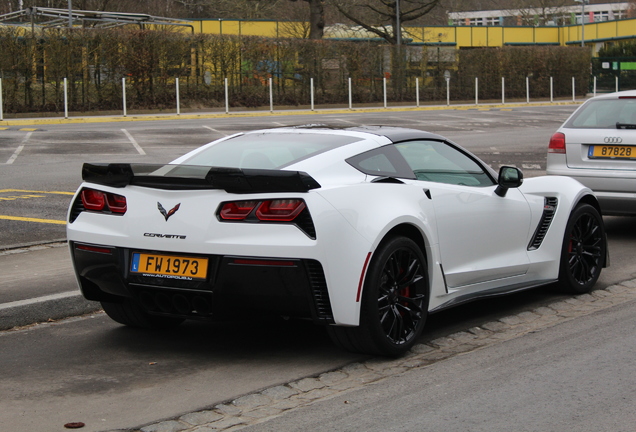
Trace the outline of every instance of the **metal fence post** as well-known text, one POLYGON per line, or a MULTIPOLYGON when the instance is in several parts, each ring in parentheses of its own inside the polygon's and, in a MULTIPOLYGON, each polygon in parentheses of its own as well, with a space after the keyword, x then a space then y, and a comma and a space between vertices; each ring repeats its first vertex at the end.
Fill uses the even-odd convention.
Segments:
POLYGON ((67 79, 66 76, 63 80, 64 103, 64 118, 67 119, 68 117, 68 102, 67 83, 67 79))
POLYGON ((575 77, 572 77, 572 101, 575 102, 575 77))
POLYGON ((314 78, 310 78, 310 91, 311 107, 311 111, 314 111, 314 78))
POLYGON ((349 109, 352 110, 352 84, 351 77, 349 77, 348 80, 349 105, 349 109))
POLYGON ((0 120, 3 120, 3 105, 2 92, 3 94, 2 85, 2 80, 0 77, 0 120))
POLYGON ((383 104, 384 108, 387 108, 387 81, 385 76, 383 79, 383 104))
POLYGON ((419 107, 420 105, 419 85, 419 79, 420 78, 416 77, 416 107, 419 107))
POLYGON ((450 78, 446 78, 446 89, 447 101, 447 105, 450 105, 450 87, 449 89, 450 78))
POLYGON ((550 102, 553 102, 553 77, 550 77, 550 102))
POLYGON ((593 81, 593 94, 594 98, 596 96, 597 88, 597 78, 598 77, 594 76, 593 81))
POLYGON ((478 77, 475 77, 475 105, 478 105, 478 77))
POLYGON ((180 115, 180 94, 179 83, 179 79, 178 76, 175 80, 176 98, 176 111, 177 115, 180 115))
POLYGON ((229 94, 228 77, 224 78, 224 82, 225 100, 225 111, 227 115, 229 112, 229 94))
POLYGON ((502 85, 501 89, 502 97, 502 104, 505 104, 505 79, 506 78, 502 77, 502 85))
POLYGON ((530 103, 530 90, 529 77, 526 77, 526 102, 529 103, 530 103))
POLYGON ((273 90, 272 79, 270 76, 269 81, 269 90, 270 108, 270 112, 273 112, 273 90))
POLYGON ((123 109, 123 116, 125 117, 127 116, 126 97, 126 79, 124 78, 122 78, 122 89, 123 109))
POLYGON ((617 75, 615 78, 615 91, 618 92, 619 90, 619 78, 617 75))

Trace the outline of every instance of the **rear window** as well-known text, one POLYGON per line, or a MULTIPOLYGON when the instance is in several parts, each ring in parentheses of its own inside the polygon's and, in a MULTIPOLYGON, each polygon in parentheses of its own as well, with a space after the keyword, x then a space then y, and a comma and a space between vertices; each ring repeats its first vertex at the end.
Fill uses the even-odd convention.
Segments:
POLYGON ((222 167, 261 169, 280 169, 316 155, 347 144, 362 140, 362 138, 339 135, 311 133, 263 133, 241 135, 216 144, 184 161, 183 164, 222 167))
POLYGON ((572 128, 599 128, 597 129, 616 128, 617 123, 633 125, 636 124, 636 99, 629 98, 617 99, 593 100, 588 102, 565 124, 565 127, 572 128))

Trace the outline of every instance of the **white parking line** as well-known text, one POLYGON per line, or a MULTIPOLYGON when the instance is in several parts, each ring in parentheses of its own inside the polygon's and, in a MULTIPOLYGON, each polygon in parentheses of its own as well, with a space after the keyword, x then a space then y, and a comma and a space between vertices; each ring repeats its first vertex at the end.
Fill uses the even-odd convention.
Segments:
POLYGON ((131 142, 140 155, 146 155, 146 153, 141 147, 130 133, 125 129, 121 129, 131 142))
POLYGON ((205 126, 205 125, 201 127, 208 129, 225 137, 229 135, 224 133, 218 130, 208 126, 205 126))
POLYGON ((16 150, 6 163, 7 164, 12 164, 17 158, 25 146, 33 132, 28 132, 22 141, 21 144, 16 150))

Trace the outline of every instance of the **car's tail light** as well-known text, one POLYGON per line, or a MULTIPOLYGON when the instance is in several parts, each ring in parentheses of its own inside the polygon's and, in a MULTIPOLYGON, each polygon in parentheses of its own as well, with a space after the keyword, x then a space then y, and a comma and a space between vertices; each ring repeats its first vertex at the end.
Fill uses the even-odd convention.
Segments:
POLYGON ((302 199, 276 199, 274 200, 252 201, 236 201, 223 203, 218 213, 221 220, 237 221, 248 220, 268 221, 291 222, 307 207, 302 199))
POLYGON ((565 136, 562 132, 557 132, 552 135, 549 142, 548 153, 558 153, 565 154, 566 152, 565 140, 565 136))
POLYGON ((235 202, 224 203, 219 213, 220 218, 224 220, 244 220, 249 216, 259 203, 259 201, 239 201, 235 202))
POLYGON ((274 221, 289 222, 294 220, 302 211, 306 206, 303 200, 297 199, 287 199, 283 200, 269 200, 262 202, 256 211, 256 216, 259 220, 266 221, 274 221))
POLYGON ((124 196, 119 195, 87 188, 84 188, 80 194, 82 203, 86 210, 99 212, 112 213, 123 215, 127 210, 127 202, 124 196))

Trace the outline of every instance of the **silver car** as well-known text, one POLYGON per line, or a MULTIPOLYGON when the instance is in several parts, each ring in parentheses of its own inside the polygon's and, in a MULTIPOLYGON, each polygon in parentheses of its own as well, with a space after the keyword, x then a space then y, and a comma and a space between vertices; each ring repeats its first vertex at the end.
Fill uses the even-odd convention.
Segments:
POLYGON ((550 139, 547 158, 547 175, 569 175, 594 191, 599 201, 604 215, 636 215, 636 90, 601 95, 590 99, 575 111, 550 139))

